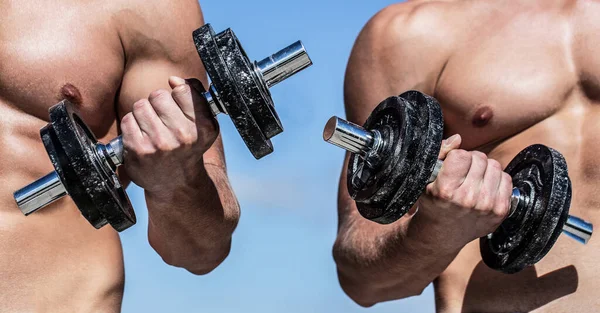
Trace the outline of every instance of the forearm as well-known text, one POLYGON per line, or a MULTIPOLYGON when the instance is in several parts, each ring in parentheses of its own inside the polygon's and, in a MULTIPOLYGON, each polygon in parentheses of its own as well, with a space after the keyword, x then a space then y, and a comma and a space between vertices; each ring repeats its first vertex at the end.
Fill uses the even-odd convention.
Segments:
POLYGON ((232 234, 239 218, 239 206, 228 180, 224 166, 206 164, 196 173, 190 173, 183 183, 160 192, 146 192, 146 197, 149 214, 149 241, 152 246, 168 264, 184 268, 196 274, 204 274, 210 272, 224 260, 229 252, 232 234))
POLYGON ((339 279, 343 289, 354 301, 363 306, 370 306, 380 302, 404 298, 420 294, 424 288, 443 272, 456 256, 460 250, 457 245, 443 238, 443 234, 436 225, 422 220, 417 214, 411 218, 405 218, 391 225, 379 225, 357 216, 341 228, 334 249, 334 255, 337 265, 339 279))

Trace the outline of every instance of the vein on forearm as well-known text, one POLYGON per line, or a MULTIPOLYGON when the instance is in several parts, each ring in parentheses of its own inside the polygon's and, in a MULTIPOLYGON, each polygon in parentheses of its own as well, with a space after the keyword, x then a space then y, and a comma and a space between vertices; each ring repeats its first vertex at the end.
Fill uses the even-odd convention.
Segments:
POLYGON ((199 244, 210 246, 217 243, 229 242, 234 226, 230 224, 237 222, 238 205, 223 167, 216 165, 209 165, 185 185, 168 192, 158 195, 146 193, 146 197, 149 214, 149 219, 152 224, 151 231, 157 231, 162 239, 174 243, 178 242, 177 237, 187 237, 191 240, 200 241, 199 244))

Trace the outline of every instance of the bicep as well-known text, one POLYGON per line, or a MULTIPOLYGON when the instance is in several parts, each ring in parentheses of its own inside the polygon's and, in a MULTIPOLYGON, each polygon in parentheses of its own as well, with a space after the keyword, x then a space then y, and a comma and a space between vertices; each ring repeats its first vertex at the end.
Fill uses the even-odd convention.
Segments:
MULTIPOLYGON (((194 58, 189 57, 187 61, 180 61, 176 63, 165 60, 156 59, 152 60, 137 60, 134 64, 128 65, 124 75, 118 100, 118 109, 120 118, 131 111, 134 103, 140 99, 147 98, 151 92, 160 89, 171 90, 168 82, 169 76, 176 76, 184 78, 198 78, 206 85, 206 76, 201 65, 196 62, 194 58)), ((194 55, 196 59, 200 58, 196 55, 194 55)))
POLYGON ((171 76, 178 76, 184 78, 196 78, 206 85, 207 77, 193 42, 192 32, 204 24, 202 12, 196 0, 184 0, 172 2, 166 2, 155 0, 138 4, 135 8, 136 14, 124 16, 119 20, 121 26, 119 32, 122 41, 126 61, 122 83, 117 102, 120 115, 131 111, 133 103, 142 98, 147 98, 150 92, 159 89, 165 89, 170 90, 167 79, 171 76))
MULTIPOLYGON (((204 24, 202 12, 196 0, 183 0, 174 2, 158 2, 153 5, 143 6, 139 9, 140 13, 130 17, 122 22, 121 35, 127 61, 117 101, 117 110, 121 118, 131 111, 134 103, 140 99, 147 98, 151 92, 160 89, 171 90, 168 82, 169 76, 176 76, 184 78, 195 78, 201 81, 206 88, 208 83, 207 76, 194 44, 192 35, 193 31, 204 24)), ((224 158, 222 141, 220 135, 204 155, 204 162, 224 167, 224 158)))

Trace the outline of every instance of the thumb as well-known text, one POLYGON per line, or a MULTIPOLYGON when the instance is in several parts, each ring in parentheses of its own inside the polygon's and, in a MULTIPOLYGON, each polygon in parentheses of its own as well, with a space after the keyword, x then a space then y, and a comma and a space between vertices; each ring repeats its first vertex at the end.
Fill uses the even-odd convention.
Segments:
POLYGON ((202 95, 206 91, 202 83, 202 82, 197 79, 194 78, 184 79, 177 76, 170 76, 168 80, 170 87, 173 89, 180 85, 188 84, 192 88, 197 92, 202 95))
POLYGON ((443 160, 450 151, 459 148, 462 142, 462 137, 458 134, 456 134, 442 141, 442 146, 441 146, 439 154, 438 159, 443 160))
POLYGON ((211 110, 204 95, 206 91, 201 81, 195 78, 189 78, 184 80, 192 89, 192 95, 196 114, 202 114, 205 116, 215 117, 211 110))
POLYGON ((173 89, 180 85, 182 85, 186 83, 186 82, 187 81, 182 78, 175 76, 171 76, 168 80, 170 87, 173 89))

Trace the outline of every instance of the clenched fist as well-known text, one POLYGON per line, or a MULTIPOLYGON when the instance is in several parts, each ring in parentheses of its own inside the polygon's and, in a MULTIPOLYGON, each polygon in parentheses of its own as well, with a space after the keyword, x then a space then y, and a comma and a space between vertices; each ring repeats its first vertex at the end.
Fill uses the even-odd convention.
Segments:
POLYGON ((204 89, 199 80, 187 80, 177 77, 170 77, 169 81, 172 91, 158 90, 151 93, 148 98, 137 101, 133 106, 133 110, 122 118, 121 126, 124 149, 125 168, 132 181, 149 192, 162 192, 175 189, 179 186, 186 185, 187 180, 203 170, 203 155, 211 146, 216 139, 219 133, 217 121, 210 111, 203 95, 204 89))
POLYGON ((460 246, 494 231, 507 216, 510 208, 510 196, 512 192, 512 178, 503 171, 499 162, 489 158, 483 153, 476 151, 467 151, 459 149, 461 141, 460 135, 455 135, 445 141, 439 158, 445 161, 435 181, 427 186, 426 191, 419 200, 419 214, 425 215, 429 221, 446 227, 445 236, 460 246))

